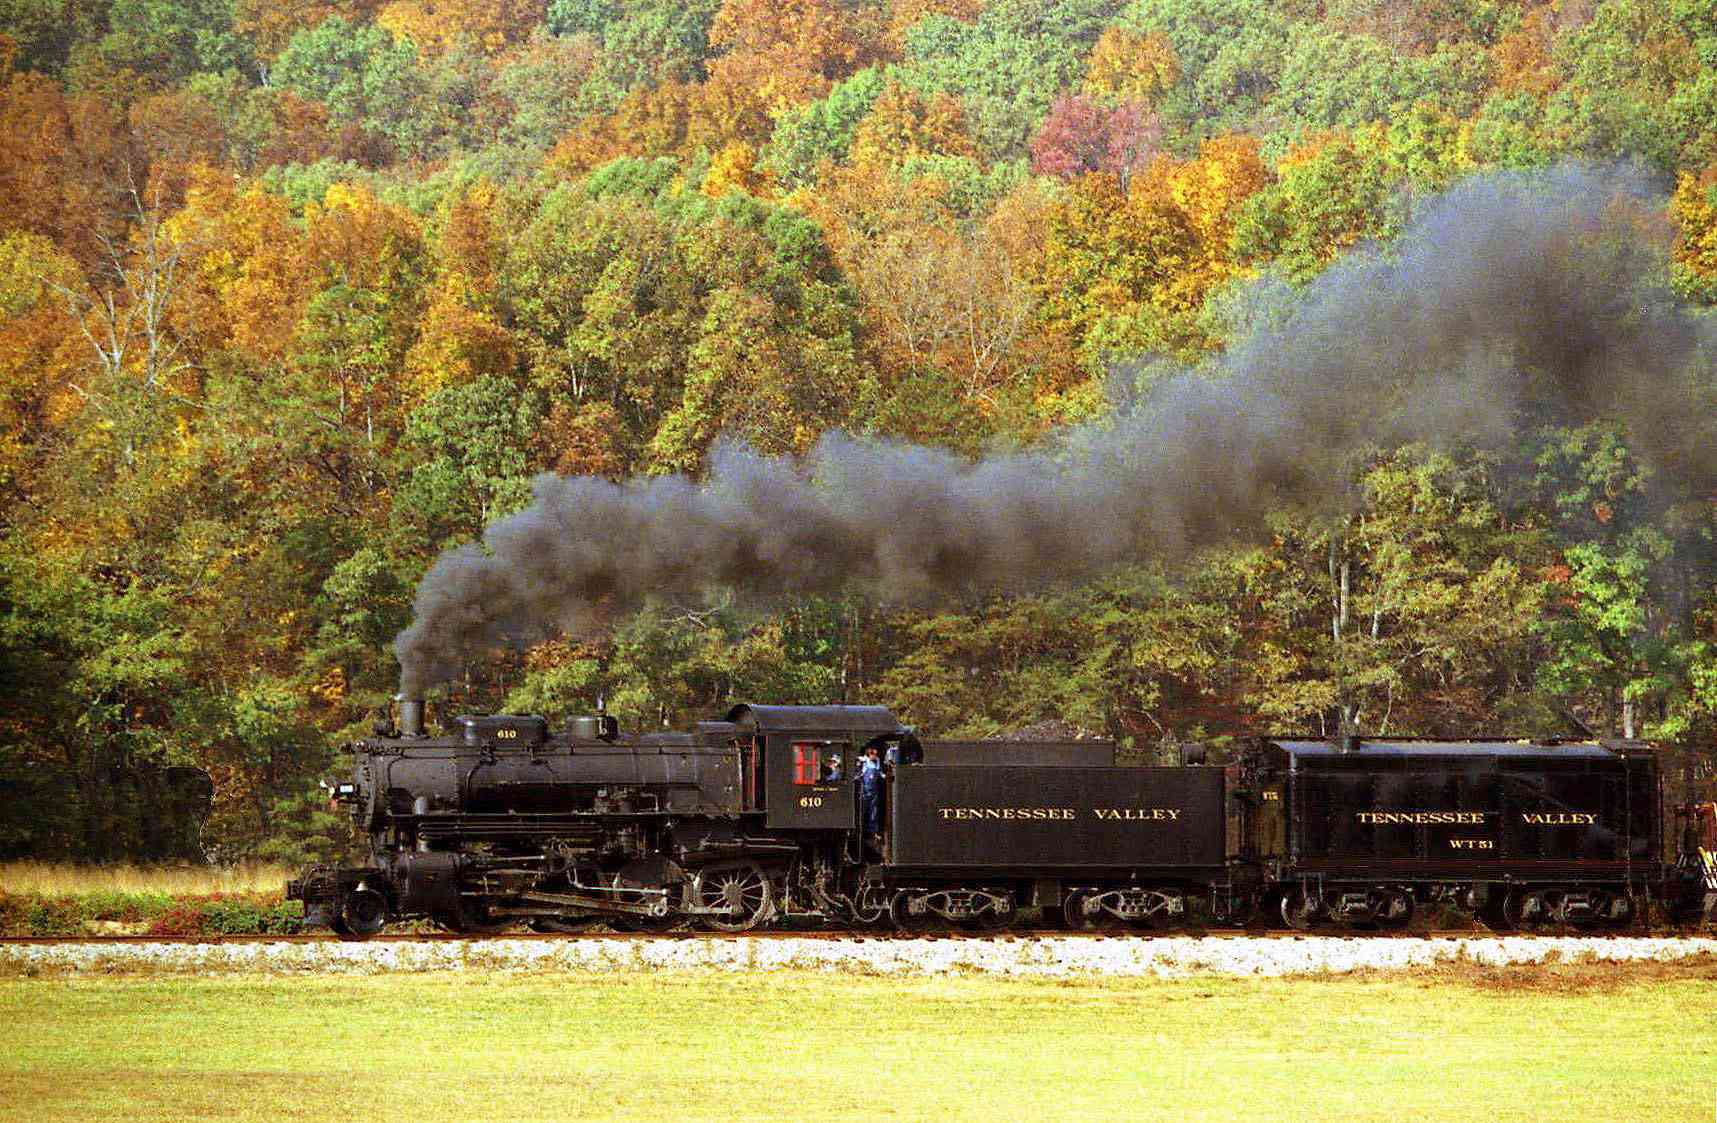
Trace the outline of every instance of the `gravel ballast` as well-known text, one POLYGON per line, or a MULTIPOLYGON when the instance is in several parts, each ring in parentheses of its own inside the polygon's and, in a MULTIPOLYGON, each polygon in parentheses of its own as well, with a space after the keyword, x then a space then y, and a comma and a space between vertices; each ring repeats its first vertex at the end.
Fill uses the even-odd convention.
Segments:
POLYGON ((1500 966, 1549 963, 1670 961, 1717 955, 1717 937, 1466 937, 1382 938, 1311 936, 1301 938, 1193 937, 1130 938, 1030 937, 994 939, 916 939, 810 938, 785 936, 746 938, 601 939, 341 942, 267 943, 0 944, 0 975, 237 972, 367 974, 451 971, 728 972, 791 970, 910 975, 961 973, 1047 977, 1106 976, 1278 976, 1374 970, 1407 970, 1455 962, 1500 966))

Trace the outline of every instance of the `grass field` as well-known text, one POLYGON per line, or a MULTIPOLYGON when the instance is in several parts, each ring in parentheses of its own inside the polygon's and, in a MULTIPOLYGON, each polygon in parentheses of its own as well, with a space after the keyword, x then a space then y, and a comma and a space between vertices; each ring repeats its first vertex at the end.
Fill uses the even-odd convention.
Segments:
POLYGON ((271 864, 251 864, 227 867, 205 866, 144 866, 122 865, 105 866, 27 861, 0 862, 0 892, 49 896, 106 893, 154 892, 176 894, 199 894, 245 892, 280 892, 288 879, 297 876, 298 871, 271 864))
POLYGON ((348 979, 251 977, 0 980, 0 1118, 36 1121, 214 1119, 556 1120, 574 1118, 879 1118, 1452 1119, 1711 1119, 1717 1087, 1717 968, 1455 969, 1432 978, 1039 982, 970 977, 904 980, 850 975, 397 976, 348 979))

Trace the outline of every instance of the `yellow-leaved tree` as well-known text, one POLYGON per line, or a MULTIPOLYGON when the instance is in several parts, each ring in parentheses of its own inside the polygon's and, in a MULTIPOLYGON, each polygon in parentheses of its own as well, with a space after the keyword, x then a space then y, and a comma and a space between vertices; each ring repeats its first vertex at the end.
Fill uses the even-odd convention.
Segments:
POLYGON ((1180 66, 1172 44, 1161 31, 1137 32, 1115 24, 1104 31, 1093 49, 1088 62, 1085 86, 1087 92, 1097 96, 1156 105, 1180 77, 1180 66))
POLYGON ((77 263, 45 237, 24 231, 0 236, 0 493, 7 507, 28 497, 62 426, 80 411, 83 400, 72 381, 86 359, 78 324, 60 296, 60 290, 82 287, 83 279, 77 263))
POLYGON ((444 206, 437 239, 436 274, 415 342, 406 356, 406 373, 412 396, 420 401, 445 386, 469 383, 486 374, 506 375, 515 368, 516 352, 512 336, 498 320, 495 305, 495 275, 501 241, 494 217, 497 194, 494 185, 484 180, 444 206))
POLYGON ((375 21, 398 38, 409 39, 424 57, 434 58, 461 47, 493 55, 524 42, 546 16, 546 0, 394 0, 380 10, 375 21))
POLYGON ((852 162, 861 165, 896 165, 916 157, 935 155, 974 156, 976 151, 967 130, 963 109, 958 99, 939 92, 927 100, 891 80, 885 87, 871 110, 856 129, 851 151, 852 162))
POLYGON ((1671 276, 1676 289, 1687 297, 1709 304, 1717 302, 1717 166, 1697 174, 1685 173, 1678 177, 1677 186, 1670 205, 1670 216, 1676 227, 1676 235, 1671 262, 1671 276))

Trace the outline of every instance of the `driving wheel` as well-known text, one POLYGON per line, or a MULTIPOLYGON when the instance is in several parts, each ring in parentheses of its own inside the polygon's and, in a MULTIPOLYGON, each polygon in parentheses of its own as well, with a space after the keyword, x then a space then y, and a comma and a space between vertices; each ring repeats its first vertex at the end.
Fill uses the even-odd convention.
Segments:
POLYGON ((700 923, 718 931, 737 932, 750 930, 769 913, 771 902, 770 882, 763 872, 754 862, 706 868, 697 879, 697 902, 700 907, 729 910, 724 914, 699 914, 700 923))

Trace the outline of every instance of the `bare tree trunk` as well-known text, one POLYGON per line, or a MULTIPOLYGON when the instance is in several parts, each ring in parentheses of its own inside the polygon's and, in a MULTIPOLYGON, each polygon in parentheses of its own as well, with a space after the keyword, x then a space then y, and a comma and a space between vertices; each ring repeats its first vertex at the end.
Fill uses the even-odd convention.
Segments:
POLYGON ((1338 736, 1343 735, 1353 726, 1357 708, 1348 697, 1345 680, 1345 639, 1349 618, 1351 574, 1351 562, 1346 556, 1339 536, 1332 534, 1328 554, 1328 566, 1332 589, 1331 618, 1330 623, 1337 681, 1338 736))
POLYGON ((1350 584, 1350 563, 1341 549, 1340 540, 1332 536, 1328 554, 1328 565, 1332 588, 1332 606, 1331 629, 1332 639, 1339 645, 1343 639, 1348 621, 1350 584))
MULTIPOLYGON (((140 376, 139 384, 146 397, 171 392, 166 383, 193 364, 181 358, 183 342, 170 327, 169 312, 181 284, 180 268, 189 246, 166 235, 166 215, 159 199, 147 201, 135 185, 126 187, 131 207, 128 234, 119 238, 97 236, 103 248, 102 276, 93 280, 92 292, 74 289, 50 280, 46 283, 58 293, 90 345, 105 389, 72 386, 80 395, 120 414, 128 413, 121 381, 128 371, 140 376)), ((133 456, 131 425, 127 424, 126 460, 133 456)))

